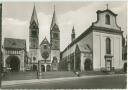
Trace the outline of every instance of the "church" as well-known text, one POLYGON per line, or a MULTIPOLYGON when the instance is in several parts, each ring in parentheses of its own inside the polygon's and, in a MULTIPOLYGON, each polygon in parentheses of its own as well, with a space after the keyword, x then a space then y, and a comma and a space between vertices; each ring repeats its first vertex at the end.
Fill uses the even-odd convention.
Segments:
MULTIPOLYGON (((4 43, 2 51, 3 57, 3 67, 5 67, 9 68, 13 71, 24 71, 28 69, 29 68, 30 70, 37 71, 40 67, 42 72, 53 71, 63 70, 74 71, 111 71, 122 70, 125 63, 126 65, 127 61, 122 59, 122 36, 123 32, 119 26, 118 26, 116 21, 117 14, 116 14, 109 9, 103 10, 104 11, 98 10, 97 13, 97 21, 92 23, 92 25, 84 31, 81 35, 76 38, 75 28, 73 25, 71 36, 71 42, 61 53, 60 50, 60 31, 59 27, 56 22, 56 15, 55 8, 54 8, 50 29, 50 41, 48 41, 46 37, 44 38, 40 44, 39 43, 39 24, 35 6, 34 7, 32 13, 32 15, 30 21, 30 25, 28 26, 29 32, 29 50, 27 53, 26 46, 26 40, 22 39, 6 38, 4 39, 4 43)), ((2 9, 0 9, 0 18, 3 18, 2 17, 2 9)), ((0 24, 2 24, 2 19, 1 19, 0 24)))
MULTIPOLYGON (((34 6, 30 22, 29 29, 29 50, 27 53, 26 40, 24 39, 6 38, 4 38, 4 42, 2 51, 3 55, 3 66, 11 71, 25 71, 29 69, 30 70, 37 71, 39 68, 39 64, 40 62, 41 71, 45 72, 48 71, 57 71, 58 69, 58 64, 60 60, 60 31, 58 26, 56 22, 56 18, 55 7, 54 10, 51 24, 50 31, 50 42, 48 41, 46 37, 42 41, 39 45, 39 24, 38 20, 35 6, 34 6)), ((2 17, 2 9, 1 11, 1 19, 2 17)))
POLYGON ((31 65, 31 66, 34 71, 38 69, 39 62, 40 64, 41 62, 40 68, 41 66, 41 71, 57 71, 58 69, 58 64, 60 60, 60 31, 58 26, 56 22, 56 18, 55 7, 54 10, 51 24, 50 31, 50 42, 48 41, 46 37, 42 41, 40 45, 39 42, 39 24, 36 11, 36 10, 34 5, 33 11, 30 22, 29 31, 29 57, 30 61, 31 61, 29 65, 31 65))
POLYGON ((92 25, 84 31, 81 35, 76 38, 75 37, 75 28, 73 27, 71 35, 71 39, 72 41, 61 53, 60 69, 62 70, 77 71, 92 71, 90 70, 97 71, 111 71, 122 70, 124 62, 123 63, 122 56, 122 37, 123 31, 122 31, 120 26, 118 26, 116 21, 117 14, 116 14, 109 9, 107 7, 107 9, 102 11, 100 10, 97 11, 97 21, 92 23, 92 25))

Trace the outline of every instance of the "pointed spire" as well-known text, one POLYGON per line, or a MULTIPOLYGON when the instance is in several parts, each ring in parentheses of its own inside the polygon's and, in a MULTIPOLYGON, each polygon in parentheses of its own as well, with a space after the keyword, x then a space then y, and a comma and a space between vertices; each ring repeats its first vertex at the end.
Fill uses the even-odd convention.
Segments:
POLYGON ((53 27, 56 23, 56 17, 55 8, 55 4, 54 6, 54 10, 52 19, 51 26, 50 30, 52 30, 53 27))
POLYGON ((74 24, 73 27, 71 37, 71 41, 74 41, 75 39, 75 33, 74 24))
POLYGON ((73 24, 72 34, 75 34, 75 31, 74 26, 73 24))
POLYGON ((36 24, 39 25, 38 21, 37 16, 35 5, 34 3, 33 12, 31 18, 30 24, 34 23, 33 22, 34 20, 36 24))

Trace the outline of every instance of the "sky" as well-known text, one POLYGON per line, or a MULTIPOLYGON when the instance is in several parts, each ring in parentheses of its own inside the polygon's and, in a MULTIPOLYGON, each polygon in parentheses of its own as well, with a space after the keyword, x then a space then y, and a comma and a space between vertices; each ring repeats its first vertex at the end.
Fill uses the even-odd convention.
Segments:
POLYGON ((106 4, 108 4, 108 8, 114 12, 114 13, 118 14, 117 19, 117 23, 121 28, 123 32, 124 30, 124 36, 126 36, 127 26, 127 6, 126 2, 116 1, 115 3, 114 1, 110 2, 93 1, 89 2, 84 1, 70 2, 54 2, 51 1, 47 2, 3 2, 2 23, 2 32, 3 40, 5 37, 12 38, 26 39, 27 45, 27 49, 28 51, 29 39, 29 29, 30 21, 33 9, 34 3, 36 8, 39 24, 39 44, 43 40, 46 35, 47 38, 49 42, 50 40, 50 27, 52 19, 53 12, 54 6, 55 4, 57 23, 58 24, 60 31, 60 48, 61 52, 70 42, 71 44, 71 33, 73 26, 74 25, 76 36, 77 37, 88 28, 91 24, 97 20, 97 16, 96 11, 99 10, 103 10, 107 9, 106 4))

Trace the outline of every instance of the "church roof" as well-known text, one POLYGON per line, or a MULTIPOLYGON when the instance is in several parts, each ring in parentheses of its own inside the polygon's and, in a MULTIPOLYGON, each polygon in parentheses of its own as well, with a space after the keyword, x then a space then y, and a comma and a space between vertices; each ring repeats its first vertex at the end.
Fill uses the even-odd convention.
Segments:
POLYGON ((86 45, 84 44, 79 46, 81 52, 91 52, 91 49, 89 45, 87 43, 86 45))
POLYGON ((91 52, 91 49, 89 45, 88 44, 84 45, 86 44, 80 44, 78 45, 77 43, 76 48, 77 49, 78 48, 80 52, 91 52))
POLYGON ((45 44, 49 44, 49 42, 46 37, 45 37, 43 41, 42 41, 40 45, 45 44))
POLYGON ((37 17, 36 8, 35 10, 35 6, 34 4, 33 12, 31 18, 30 24, 34 23, 33 22, 34 20, 36 24, 39 25, 37 17))
POLYGON ((19 39, 9 38, 5 38, 4 41, 4 48, 13 49, 26 49, 26 41, 23 39, 19 39))

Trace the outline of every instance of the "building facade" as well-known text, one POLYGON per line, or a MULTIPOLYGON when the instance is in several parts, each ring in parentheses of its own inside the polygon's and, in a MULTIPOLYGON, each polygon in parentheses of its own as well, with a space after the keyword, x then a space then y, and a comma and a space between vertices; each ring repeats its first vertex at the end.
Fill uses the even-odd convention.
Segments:
POLYGON ((3 67, 5 67, 9 70, 13 72, 14 71, 24 71, 25 70, 25 66, 26 58, 25 59, 26 55, 26 41, 23 39, 17 39, 9 38, 5 38, 4 40, 3 55, 3 67))
POLYGON ((76 39, 75 34, 76 36, 74 25, 73 27, 71 35, 71 42, 60 54, 60 32, 59 27, 56 22, 56 17, 55 8, 54 10, 51 24, 50 29, 50 41, 48 41, 46 37, 42 41, 40 45, 39 42, 39 24, 38 20, 35 6, 34 6, 30 22, 29 31, 29 51, 27 54, 26 49, 26 41, 22 39, 5 38, 4 40, 3 51, 3 66, 8 68, 12 71, 25 71, 29 66, 33 71, 37 71, 40 67, 42 71, 46 72, 47 71, 68 70, 81 71, 85 71, 92 70, 97 71, 108 70, 106 71, 120 70, 124 67, 124 63, 126 68, 127 61, 122 59, 127 59, 123 57, 127 56, 127 52, 125 48, 127 48, 127 45, 126 45, 122 47, 122 35, 123 31, 121 31, 121 29, 117 24, 116 20, 117 14, 113 13, 111 10, 107 9, 102 11, 98 10, 97 13, 97 21, 92 23, 92 25, 79 36, 76 39))
POLYGON ((57 71, 58 69, 58 64, 60 60, 60 31, 58 26, 56 22, 56 17, 55 8, 54 11, 51 24, 50 29, 50 42, 48 41, 46 37, 45 38, 41 43, 39 46, 39 25, 37 17, 37 15, 36 10, 34 5, 33 12, 31 18, 29 30, 29 57, 31 61, 31 63, 30 63, 33 70, 37 70, 38 68, 39 61, 42 61, 40 62, 41 64, 41 70, 46 72, 47 71, 57 71))
MULTIPOLYGON (((72 41, 61 53, 61 58, 62 60, 60 62, 61 65, 64 64, 63 68, 62 66, 62 71, 63 69, 68 70, 76 70, 85 71, 92 70, 96 71, 105 70, 110 71, 115 70, 119 70, 123 68, 122 53, 122 35, 123 31, 121 31, 121 29, 117 24, 116 20, 117 14, 113 13, 111 10, 107 9, 102 11, 98 10, 97 13, 97 21, 92 23, 92 25, 86 30, 81 35, 74 39, 72 37, 72 41)), ((70 36, 73 37, 73 35, 70 36)))

